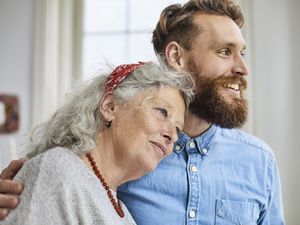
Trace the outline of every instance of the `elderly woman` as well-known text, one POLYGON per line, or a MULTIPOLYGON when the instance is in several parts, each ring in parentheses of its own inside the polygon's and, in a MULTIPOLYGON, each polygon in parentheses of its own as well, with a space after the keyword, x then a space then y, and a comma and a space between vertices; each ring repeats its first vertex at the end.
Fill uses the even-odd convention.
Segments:
POLYGON ((15 178, 23 182, 25 187, 18 208, 11 212, 1 224, 27 225, 54 224, 135 224, 125 206, 117 199, 116 192, 117 187, 123 183, 138 178, 155 169, 159 162, 172 151, 174 142, 183 126, 185 111, 193 94, 193 83, 191 78, 186 74, 170 71, 153 63, 120 65, 111 74, 99 76, 88 85, 73 95, 65 105, 58 109, 51 119, 37 127, 33 132, 28 160, 15 178))

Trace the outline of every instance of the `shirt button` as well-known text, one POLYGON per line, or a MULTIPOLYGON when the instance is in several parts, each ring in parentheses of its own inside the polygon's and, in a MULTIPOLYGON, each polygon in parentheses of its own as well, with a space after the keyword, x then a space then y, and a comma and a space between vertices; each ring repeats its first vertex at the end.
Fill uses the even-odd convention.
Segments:
POLYGON ((224 211, 222 207, 220 210, 219 208, 218 214, 222 216, 224 216, 224 211))
POLYGON ((208 151, 206 148, 203 148, 202 151, 205 155, 208 151))
POLYGON ((176 151, 178 151, 182 148, 178 145, 176 145, 175 148, 176 151))
POLYGON ((191 166, 191 170, 193 173, 197 173, 198 171, 197 167, 194 165, 191 166))
POLYGON ((195 218, 196 214, 195 210, 190 210, 189 213, 189 217, 191 218, 195 218))
POLYGON ((194 142, 190 142, 189 145, 190 148, 194 148, 195 147, 195 143, 194 142))

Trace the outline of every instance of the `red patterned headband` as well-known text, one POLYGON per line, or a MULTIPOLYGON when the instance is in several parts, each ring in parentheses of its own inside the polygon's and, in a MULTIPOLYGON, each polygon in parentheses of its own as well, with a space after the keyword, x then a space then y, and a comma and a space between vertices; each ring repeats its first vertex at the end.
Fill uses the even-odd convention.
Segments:
POLYGON ((140 67, 142 65, 146 63, 144 62, 140 62, 137 64, 124 64, 120 65, 114 69, 114 71, 110 74, 105 83, 104 86, 105 93, 110 92, 108 91, 113 91, 126 77, 136 69, 140 67))

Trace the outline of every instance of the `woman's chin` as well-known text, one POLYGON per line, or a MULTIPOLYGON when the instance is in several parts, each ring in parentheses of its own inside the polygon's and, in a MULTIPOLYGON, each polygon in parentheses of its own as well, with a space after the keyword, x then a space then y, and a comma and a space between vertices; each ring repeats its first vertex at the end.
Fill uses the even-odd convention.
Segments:
POLYGON ((148 175, 146 174, 150 173, 156 169, 158 165, 158 163, 147 163, 147 165, 144 165, 142 168, 144 169, 140 170, 140 173, 135 175, 132 180, 136 180, 142 177, 143 176, 148 175))

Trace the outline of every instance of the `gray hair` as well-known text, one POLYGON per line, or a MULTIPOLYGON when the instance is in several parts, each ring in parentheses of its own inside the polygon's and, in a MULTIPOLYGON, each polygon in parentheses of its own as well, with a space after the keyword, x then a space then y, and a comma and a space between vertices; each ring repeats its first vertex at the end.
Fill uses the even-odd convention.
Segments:
MULTIPOLYGON (((69 149, 80 155, 84 154, 95 147, 96 136, 101 132, 101 123, 98 110, 99 104, 104 92, 104 84, 107 78, 110 73, 101 74, 71 94, 64 105, 56 111, 54 115, 47 121, 37 126, 31 134, 31 140, 29 144, 29 152, 26 156, 30 158, 51 148, 56 147, 64 147, 69 149)), ((148 89, 155 87, 159 88, 164 87, 174 87, 179 90, 183 97, 187 108, 192 100, 194 93, 194 83, 192 77, 188 74, 184 72, 176 72, 168 68, 164 65, 158 65, 151 62, 143 65, 135 70, 122 82, 117 87, 113 92, 119 102, 125 102, 148 89)))

